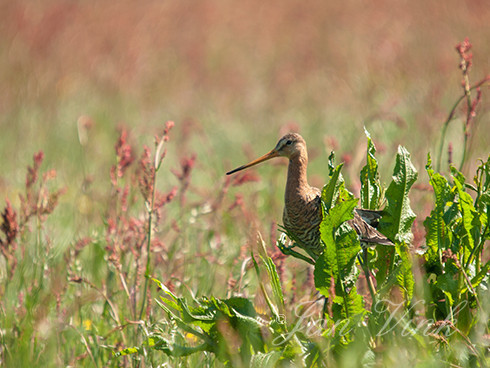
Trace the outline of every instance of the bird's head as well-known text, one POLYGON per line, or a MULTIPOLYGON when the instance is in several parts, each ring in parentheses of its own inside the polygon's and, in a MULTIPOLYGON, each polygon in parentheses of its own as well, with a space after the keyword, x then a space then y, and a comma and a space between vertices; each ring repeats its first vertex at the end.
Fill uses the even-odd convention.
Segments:
POLYGON ((291 160, 303 153, 306 154, 306 144, 303 138, 299 134, 295 133, 288 133, 281 138, 276 145, 275 148, 268 153, 256 159, 245 165, 239 167, 226 173, 229 175, 241 170, 245 169, 275 157, 286 157, 291 160))

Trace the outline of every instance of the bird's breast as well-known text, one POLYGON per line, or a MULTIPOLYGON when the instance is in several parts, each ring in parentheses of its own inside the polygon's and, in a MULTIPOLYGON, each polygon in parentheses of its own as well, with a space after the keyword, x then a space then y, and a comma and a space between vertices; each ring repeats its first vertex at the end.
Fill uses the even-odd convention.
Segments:
POLYGON ((319 228, 322 218, 320 196, 315 193, 308 193, 304 194, 298 193, 298 195, 286 197, 286 202, 283 214, 283 222, 286 229, 295 236, 302 246, 315 249, 319 247, 320 241, 320 235, 319 228))

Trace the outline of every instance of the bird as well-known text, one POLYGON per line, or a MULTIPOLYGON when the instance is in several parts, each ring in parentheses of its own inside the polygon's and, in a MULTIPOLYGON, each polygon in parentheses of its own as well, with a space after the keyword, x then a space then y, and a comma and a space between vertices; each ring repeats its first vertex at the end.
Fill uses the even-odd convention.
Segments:
MULTIPOLYGON (((324 247, 320 235, 320 224, 323 218, 321 199, 321 191, 317 188, 309 185, 307 179, 308 152, 306 142, 299 133, 286 133, 271 151, 247 164, 238 167, 225 174, 230 175, 276 157, 285 157, 289 159, 287 178, 285 192, 285 204, 283 212, 283 224, 288 234, 303 249, 316 260, 323 253, 324 247)), ((378 244, 385 245, 393 245, 392 241, 375 229, 376 224, 381 216, 379 211, 355 209, 353 219, 346 221, 358 234, 360 242, 364 247, 378 244)))

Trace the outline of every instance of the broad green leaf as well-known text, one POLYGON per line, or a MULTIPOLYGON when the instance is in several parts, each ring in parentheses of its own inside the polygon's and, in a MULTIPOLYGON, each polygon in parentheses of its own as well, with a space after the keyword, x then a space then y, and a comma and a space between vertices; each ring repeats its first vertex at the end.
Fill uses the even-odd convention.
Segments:
POLYGON ((361 296, 357 293, 356 284, 358 276, 358 270, 355 264, 357 255, 361 250, 358 235, 351 227, 344 223, 341 225, 336 233, 336 256, 338 274, 334 274, 335 280, 335 291, 337 296, 341 296, 343 299, 342 318, 348 318, 365 312, 363 300, 361 296))
MULTIPOLYGON (((338 203, 330 212, 328 216, 333 228, 336 230, 341 224, 348 220, 352 219, 354 216, 353 212, 358 203, 358 199, 353 198, 348 200, 338 203)), ((323 233, 321 228, 324 221, 321 222, 320 229, 322 235, 323 233)))
POLYGON ((342 252, 342 250, 337 248, 335 233, 338 227, 344 222, 352 218, 353 218, 353 211, 357 203, 356 199, 353 200, 342 202, 331 209, 329 214, 324 213, 324 217, 320 226, 321 239, 325 245, 325 249, 323 253, 319 258, 315 267, 315 283, 323 295, 328 296, 322 293, 328 293, 328 290, 324 290, 323 286, 330 287, 330 276, 339 277, 339 257, 343 256, 337 252, 342 252), (317 281, 321 283, 317 285, 317 281), (326 282, 325 286, 322 282, 326 282))
POLYGON ((448 225, 446 225, 445 218, 445 208, 447 203, 453 201, 454 195, 448 182, 443 176, 438 173, 434 173, 431 166, 430 155, 426 168, 429 175, 431 187, 433 187, 435 199, 435 205, 430 215, 425 219, 424 224, 426 231, 426 240, 427 250, 425 254, 426 264, 426 269, 430 272, 438 274, 442 273, 441 255, 441 251, 449 248, 452 240, 452 232, 448 225))
POLYGON ((385 298, 392 289, 392 288, 398 284, 397 276, 397 272, 391 272, 383 281, 378 288, 378 293, 379 299, 381 299, 385 298))
POLYGON ((153 336, 148 339, 147 343, 152 349, 161 351, 169 356, 174 357, 181 357, 188 356, 197 352, 209 350, 210 346, 205 343, 195 346, 185 346, 178 344, 174 343, 170 343, 161 337, 159 336, 153 336))
MULTIPOLYGON (((214 310, 215 309, 223 314, 226 318, 231 318, 235 316, 233 309, 229 307, 227 303, 223 300, 214 298, 215 297, 211 297, 209 307, 214 310)), ((220 317, 216 318, 214 319, 220 319, 218 318, 220 317)))
POLYGON ((377 292, 381 298, 385 297, 391 290, 394 286, 398 286, 408 306, 413 296, 415 280, 414 282, 412 267, 412 262, 408 248, 405 243, 395 245, 399 259, 395 267, 382 281, 377 292))
POLYGON ((326 252, 324 252, 318 259, 315 264, 314 273, 314 280, 316 289, 324 296, 327 298, 331 298, 330 291, 332 281, 331 277, 332 273, 333 261, 327 257, 326 252))
POLYGON ((383 212, 387 213, 380 219, 379 230, 390 239, 399 242, 403 242, 410 244, 413 237, 411 230, 411 226, 416 216, 410 206, 410 201, 408 195, 410 189, 417 179, 418 174, 410 159, 410 154, 404 147, 399 146, 393 175, 393 179, 386 192, 387 205, 383 212))
MULTIPOLYGON (((343 311, 343 301, 339 298, 335 298, 332 305, 333 321, 335 321, 335 326, 332 337, 332 346, 338 353, 347 352, 342 349, 354 341, 357 329, 364 319, 366 314, 365 310, 357 314, 352 314, 352 316, 346 317, 343 311)), ((357 301, 352 303, 355 304, 363 300, 358 298, 360 297, 354 289, 357 301)))
POLYGON ((367 149, 366 164, 362 169, 360 174, 361 188, 360 195, 361 207, 365 209, 371 209, 375 210, 378 209, 381 195, 380 183, 379 182, 378 163, 375 157, 376 148, 368 131, 364 128, 367 139, 367 149))
MULTIPOLYGON (((335 240, 335 235, 336 227, 340 225, 340 223, 349 219, 348 212, 349 211, 348 206, 353 211, 355 204, 353 200, 350 206, 346 202, 340 203, 331 209, 330 213, 325 212, 327 211, 323 207, 323 219, 320 225, 320 232, 322 241, 325 245, 325 249, 323 253, 318 259, 315 265, 314 275, 316 288, 320 293, 326 297, 329 297, 329 291, 331 284, 331 278, 334 274, 338 276, 338 263, 336 262, 337 252, 335 240)), ((353 216, 352 211, 351 213, 351 219, 353 216)))
POLYGON ((397 268, 397 284, 400 288, 405 299, 408 305, 413 297, 414 285, 415 284, 414 280, 412 268, 412 263, 407 244, 403 243, 397 246, 397 253, 400 255, 401 261, 397 268))
POLYGON ((490 214, 490 191, 489 191, 482 193, 478 200, 477 205, 478 212, 480 213, 482 220, 482 226, 485 226, 488 222, 488 217, 490 214))
POLYGON ((257 319, 257 314, 251 301, 245 298, 236 297, 220 301, 227 306, 232 313, 232 318, 230 318, 231 324, 241 337, 243 343, 242 348, 245 352, 250 350, 250 345, 254 351, 264 351, 264 342, 261 333, 261 329, 265 325, 257 319))
POLYGON ((454 275, 447 273, 437 276, 437 281, 436 286, 445 294, 450 305, 453 306, 454 302, 458 296, 458 281, 454 275))
POLYGON ((253 318, 257 316, 257 313, 252 302, 248 299, 243 297, 230 297, 232 298, 222 300, 227 306, 237 313, 244 316, 253 317, 253 318))
POLYGON ((178 301, 179 304, 182 309, 182 319, 186 322, 196 323, 197 322, 205 322, 207 323, 216 321, 216 310, 208 307, 205 305, 201 305, 197 307, 189 306, 184 298, 179 298, 178 301))
POLYGON ((265 353, 258 352, 258 353, 253 355, 251 360, 250 363, 250 367, 253 368, 274 368, 281 357, 282 355, 281 351, 273 350, 271 352, 265 353))
MULTIPOLYGON (((202 304, 197 307, 189 306, 184 298, 178 298, 178 302, 180 309, 181 318, 179 318, 174 315, 173 317, 180 326, 190 326, 191 324, 199 327, 203 330, 207 332, 214 326, 217 320, 217 312, 216 308, 209 308, 209 306, 206 306, 204 301, 201 301, 202 304)), ((164 302, 168 304, 166 299, 161 298, 164 302)), ((186 331, 191 332, 190 329, 186 331)))
POLYGON ((332 279, 334 280, 335 289, 337 297, 342 299, 343 311, 347 315, 360 313, 363 309, 362 300, 357 294, 355 287, 356 275, 357 270, 354 266, 356 256, 361 249, 357 235, 353 229, 342 224, 353 217, 353 211, 357 203, 357 199, 351 199, 339 203, 326 214, 320 226, 321 237, 326 246, 324 252, 319 258, 316 263, 314 272, 315 286, 320 293, 326 297, 331 297, 329 296, 332 279))
POLYGON ((340 187, 343 183, 343 179, 341 176, 340 172, 342 168, 343 164, 340 164, 331 172, 330 179, 328 183, 323 187, 322 194, 322 200, 326 208, 326 213, 333 207, 338 196, 338 192, 340 187))
POLYGON ((358 315, 363 315, 367 312, 366 311, 364 307, 364 302, 362 296, 357 293, 357 288, 353 287, 348 293, 345 299, 346 299, 347 309, 348 313, 346 313, 346 317, 350 317, 358 315))
POLYGON ((362 296, 358 294, 356 286, 352 288, 342 296, 336 296, 333 301, 332 309, 333 315, 333 320, 337 322, 344 320, 350 320, 354 317, 365 314, 366 312, 362 296))
POLYGON ((256 320, 256 316, 252 316, 245 314, 243 314, 236 310, 234 310, 234 319, 238 323, 238 327, 246 328, 244 329, 247 331, 251 331, 255 332, 259 331, 260 328, 264 326, 264 323, 261 323, 257 318, 256 320))
POLYGON ((464 246, 463 253, 465 263, 475 246, 474 229, 476 229, 479 236, 480 222, 477 212, 473 205, 473 199, 468 193, 464 192, 464 184, 461 184, 455 177, 455 185, 459 196, 458 205, 462 218, 462 234, 461 239, 464 246))
MULTIPOLYGON (((336 260, 338 269, 339 270, 338 279, 342 281, 345 289, 348 290, 354 287, 356 283, 358 274, 358 270, 355 266, 356 257, 361 250, 359 239, 357 234, 350 226, 343 222, 336 231, 335 237, 337 254, 336 260)), ((339 284, 336 284, 336 292, 338 295, 340 291, 339 284)))
POLYGON ((396 250, 395 247, 380 246, 376 247, 377 256, 374 262, 374 266, 378 271, 375 277, 378 285, 383 285, 387 286, 390 275, 393 274, 393 270, 395 266, 395 254, 396 250))
POLYGON ((174 294, 160 281, 158 279, 152 278, 152 281, 156 283, 160 289, 164 291, 166 294, 172 298, 172 300, 161 297, 160 297, 163 302, 174 309, 182 312, 182 308, 175 302, 178 300, 178 297, 174 294))
POLYGON ((303 347, 304 353, 304 359, 302 359, 305 367, 316 367, 320 365, 321 364, 322 354, 322 350, 319 344, 312 342, 307 342, 303 344, 304 348, 303 347))
MULTIPOLYGON (((182 312, 182 308, 175 302, 172 300, 165 298, 162 296, 160 296, 161 301, 172 308, 178 311, 182 312)), ((168 313, 170 312, 167 308, 162 305, 160 305, 162 309, 163 309, 168 313)))
POLYGON ((455 181, 455 184, 458 183, 463 187, 464 187, 466 179, 464 175, 458 170, 453 166, 450 167, 451 174, 453 177, 455 181))
MULTIPOLYGON (((410 244, 413 236, 411 230, 411 226, 416 216, 410 206, 410 201, 408 195, 410 189, 416 180, 418 175, 416 170, 411 162, 409 152, 403 147, 399 145, 395 167, 393 173, 393 179, 386 192, 387 205, 384 210, 384 215, 380 220, 378 230, 396 243, 403 243, 410 244)), ((395 247, 377 247, 378 256, 375 265, 378 270, 376 277, 377 283, 380 285, 385 283, 386 279, 396 265, 395 251, 395 247)))

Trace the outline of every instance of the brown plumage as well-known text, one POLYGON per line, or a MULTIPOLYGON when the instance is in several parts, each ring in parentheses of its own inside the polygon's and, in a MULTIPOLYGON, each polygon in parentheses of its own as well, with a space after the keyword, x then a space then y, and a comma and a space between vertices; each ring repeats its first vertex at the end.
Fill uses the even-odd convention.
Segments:
MULTIPOLYGON (((248 164, 241 166, 227 173, 229 175, 275 157, 287 157, 289 160, 287 180, 285 194, 285 207, 283 213, 283 221, 285 229, 294 236, 294 241, 316 259, 323 252, 323 246, 321 242, 319 226, 322 220, 321 201, 321 191, 317 188, 310 186, 307 181, 307 170, 308 158, 305 140, 297 133, 288 133, 281 138, 273 150, 248 164)), ((357 209, 354 213, 354 218, 347 222, 358 233, 361 243, 365 246, 376 244, 393 245, 393 243, 369 224, 376 224, 380 216, 376 211, 357 209)))

